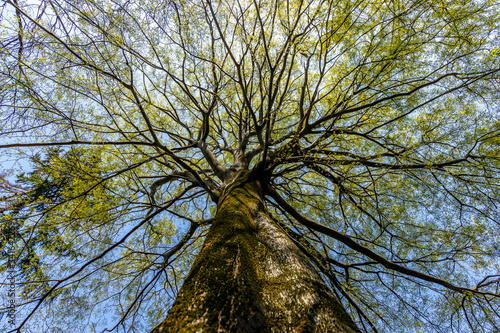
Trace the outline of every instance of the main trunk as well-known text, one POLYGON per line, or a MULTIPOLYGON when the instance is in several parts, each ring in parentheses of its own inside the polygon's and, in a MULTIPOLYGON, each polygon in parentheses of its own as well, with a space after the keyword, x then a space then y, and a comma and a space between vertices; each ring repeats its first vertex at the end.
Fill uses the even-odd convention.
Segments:
POLYGON ((264 205, 261 183, 240 176, 227 191, 219 203, 215 221, 209 231, 204 244, 166 319, 150 333, 170 332, 347 332, 352 333, 358 330, 340 303, 332 294, 308 259, 268 215, 264 205))

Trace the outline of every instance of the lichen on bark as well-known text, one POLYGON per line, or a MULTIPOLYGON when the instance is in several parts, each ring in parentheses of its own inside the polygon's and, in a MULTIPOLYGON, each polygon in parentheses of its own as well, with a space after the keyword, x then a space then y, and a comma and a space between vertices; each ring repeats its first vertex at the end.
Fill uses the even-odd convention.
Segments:
POLYGON ((178 294, 177 298, 164 321, 150 333, 171 332, 343 332, 349 333, 359 332, 339 301, 333 295, 309 260, 270 217, 266 210, 263 198, 262 185, 259 180, 253 179, 249 171, 242 171, 226 189, 220 199, 215 220, 208 233, 202 248, 178 294))

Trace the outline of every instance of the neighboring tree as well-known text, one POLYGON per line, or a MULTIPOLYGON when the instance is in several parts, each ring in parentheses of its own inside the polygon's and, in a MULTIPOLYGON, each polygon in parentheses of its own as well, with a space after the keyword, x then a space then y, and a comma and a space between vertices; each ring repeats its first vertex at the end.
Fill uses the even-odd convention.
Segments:
MULTIPOLYGON (((15 178, 15 167, 1 175, 1 245, 14 245, 17 268, 16 326, 3 322, 2 330, 29 332, 148 332, 500 332, 500 80, 499 3, 494 1, 390 0, 293 1, 7 0, 2 2, 0 64, 0 135, 2 152, 31 163, 31 169, 15 178)), ((3 272, 12 254, 1 252, 3 272)))

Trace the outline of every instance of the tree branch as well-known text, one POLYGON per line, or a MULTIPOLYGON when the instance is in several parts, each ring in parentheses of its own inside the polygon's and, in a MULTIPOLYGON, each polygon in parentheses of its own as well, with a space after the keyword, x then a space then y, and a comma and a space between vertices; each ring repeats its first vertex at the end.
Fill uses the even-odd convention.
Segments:
POLYGON ((321 224, 311 220, 305 217, 298 212, 282 198, 269 184, 267 187, 267 193, 286 211, 298 221, 305 226, 331 237, 341 242, 350 248, 376 261, 385 267, 392 270, 430 282, 435 283, 457 292, 468 292, 491 295, 492 296, 500 297, 500 295, 486 292, 480 292, 474 289, 457 286, 446 281, 430 275, 419 272, 397 264, 377 254, 363 245, 357 243, 348 236, 341 233, 321 224))

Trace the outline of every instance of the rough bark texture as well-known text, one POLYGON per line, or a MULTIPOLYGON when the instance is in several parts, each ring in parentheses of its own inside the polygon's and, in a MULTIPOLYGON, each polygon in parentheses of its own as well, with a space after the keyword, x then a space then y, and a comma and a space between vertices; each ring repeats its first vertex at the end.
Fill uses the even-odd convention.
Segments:
POLYGON ((325 284, 307 258, 266 213, 261 185, 257 180, 248 180, 248 174, 243 173, 226 191, 220 202, 215 221, 209 231, 202 249, 182 287, 166 319, 150 333, 170 332, 322 332, 359 332, 349 316, 325 284))

